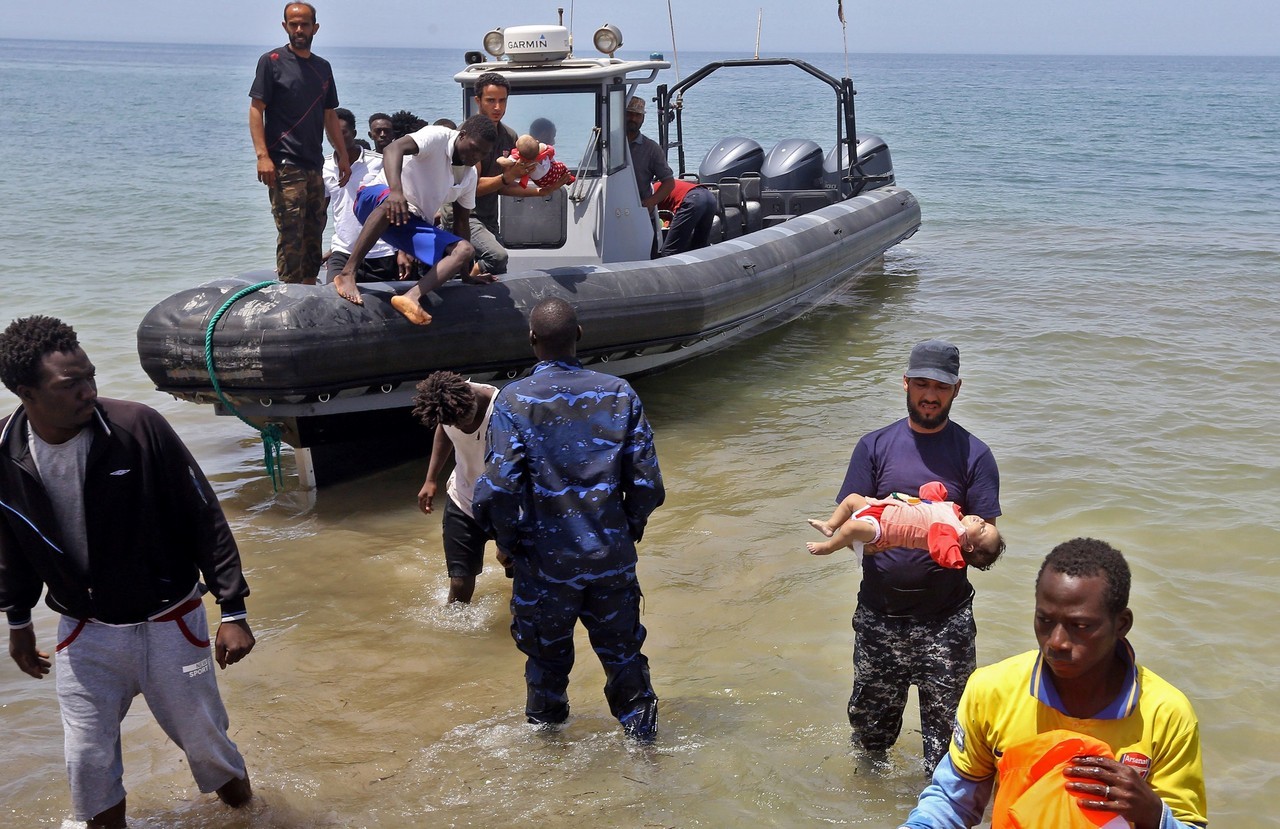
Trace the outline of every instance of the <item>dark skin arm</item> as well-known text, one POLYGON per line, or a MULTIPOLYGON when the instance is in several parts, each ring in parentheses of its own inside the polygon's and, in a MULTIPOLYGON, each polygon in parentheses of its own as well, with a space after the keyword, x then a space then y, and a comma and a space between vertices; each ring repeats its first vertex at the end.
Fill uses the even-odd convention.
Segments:
POLYGON ((33 625, 27 627, 10 630, 9 654, 22 672, 39 679, 50 672, 51 664, 48 652, 39 651, 36 646, 36 639, 33 625))
POLYGON ((1153 788, 1134 770, 1113 759, 1095 756, 1080 756, 1073 758, 1073 764, 1064 771, 1068 777, 1087 778, 1088 782, 1068 781, 1065 786, 1068 790, 1088 796, 1081 800, 1081 806, 1097 810, 1117 813, 1134 825, 1135 829, 1158 829, 1162 817, 1164 804, 1153 788))
POLYGON ((388 146, 384 156, 384 168, 389 192, 381 207, 385 208, 388 221, 392 225, 402 225, 409 221, 411 214, 407 200, 403 192, 401 176, 405 156, 418 154, 419 148, 416 142, 409 136, 403 136, 388 146))
POLYGON ((218 664, 221 669, 238 662, 248 655, 256 644, 256 640, 246 620, 225 621, 219 624, 215 640, 215 657, 218 664))
POLYGON ((448 461, 452 458, 454 451, 453 445, 446 434, 442 425, 437 425, 434 436, 427 474, 423 485, 418 493, 418 501, 421 511, 426 514, 431 514, 433 510, 433 501, 437 490, 439 477, 448 461))

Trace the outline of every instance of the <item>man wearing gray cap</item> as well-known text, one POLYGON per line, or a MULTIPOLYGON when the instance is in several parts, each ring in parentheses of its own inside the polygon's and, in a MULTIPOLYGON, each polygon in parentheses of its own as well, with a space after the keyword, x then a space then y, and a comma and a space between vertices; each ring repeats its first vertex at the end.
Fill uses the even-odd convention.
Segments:
MULTIPOLYGON (((965 569, 946 569, 936 564, 925 551, 897 548, 862 557, 863 576, 853 621, 855 679, 847 710, 855 744, 872 756, 886 753, 899 736, 909 685, 918 687, 925 764, 931 769, 945 753, 950 740, 953 719, 968 676, 976 666, 976 629, 971 606, 974 592, 965 569)), ((855 447, 837 502, 854 492, 881 499, 895 492, 916 493, 923 484, 939 480, 962 510, 993 523, 1000 514, 998 468, 988 446, 950 419, 950 409, 961 388, 958 347, 936 338, 914 346, 903 379, 908 417, 863 436, 855 447)))
MULTIPOLYGON (((655 216, 655 208, 669 196, 675 187, 674 174, 666 160, 664 152, 660 145, 640 132, 645 119, 646 103, 641 97, 630 97, 626 108, 625 125, 632 166, 637 183, 641 206, 649 210, 651 216, 655 216), (652 187, 655 182, 660 185, 656 188, 652 187)), ((656 229, 651 258, 656 257, 658 248, 656 229)))

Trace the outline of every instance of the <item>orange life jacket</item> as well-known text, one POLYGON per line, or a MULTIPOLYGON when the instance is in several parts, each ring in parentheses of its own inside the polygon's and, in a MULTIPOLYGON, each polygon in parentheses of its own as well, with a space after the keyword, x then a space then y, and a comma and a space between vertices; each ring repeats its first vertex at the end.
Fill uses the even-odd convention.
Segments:
POLYGON ((992 817, 991 829, 1128 829, 1128 822, 1115 813, 1081 808, 1078 800, 1093 798, 1068 791, 1065 786, 1069 779, 1064 772, 1075 756, 1086 755, 1115 758, 1111 748, 1096 738, 1073 731, 1059 729, 1046 732, 1007 748, 997 764, 998 787, 992 817))

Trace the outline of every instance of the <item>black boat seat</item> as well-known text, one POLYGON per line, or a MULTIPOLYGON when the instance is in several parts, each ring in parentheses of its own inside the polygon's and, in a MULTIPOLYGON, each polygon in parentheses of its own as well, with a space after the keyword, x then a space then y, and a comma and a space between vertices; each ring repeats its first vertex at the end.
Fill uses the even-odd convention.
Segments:
POLYGON ((504 245, 509 249, 554 249, 562 247, 567 240, 568 216, 567 187, 563 187, 544 197, 519 197, 503 195, 499 197, 499 224, 504 245))
POLYGON ((742 235, 744 231, 745 210, 742 198, 741 183, 737 177, 725 177, 719 181, 719 196, 720 212, 723 222, 725 239, 735 238, 742 235))
POLYGON ((801 190, 787 193, 785 212, 794 215, 802 215, 826 207, 833 203, 830 195, 824 190, 801 190))
POLYGON ((750 233, 761 229, 763 225, 763 207, 761 202, 762 190, 762 179, 758 173, 743 173, 740 177, 741 193, 745 223, 745 232, 750 233))
POLYGON ((776 190, 762 190, 760 197, 762 217, 762 225, 770 227, 769 217, 779 215, 786 215, 790 218, 786 205, 786 193, 776 190))

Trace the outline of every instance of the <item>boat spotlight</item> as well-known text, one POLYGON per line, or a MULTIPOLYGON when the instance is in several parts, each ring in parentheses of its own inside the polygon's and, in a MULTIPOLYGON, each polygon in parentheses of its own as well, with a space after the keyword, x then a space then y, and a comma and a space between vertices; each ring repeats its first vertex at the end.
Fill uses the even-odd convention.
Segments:
POLYGON ((505 39, 503 29, 495 29, 487 32, 483 39, 483 44, 485 51, 495 58, 501 57, 505 52, 505 39))
POLYGON ((598 51, 612 58, 614 54, 623 44, 621 32, 618 27, 606 23, 593 34, 593 44, 598 51))

